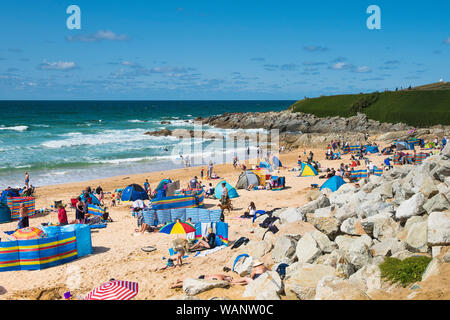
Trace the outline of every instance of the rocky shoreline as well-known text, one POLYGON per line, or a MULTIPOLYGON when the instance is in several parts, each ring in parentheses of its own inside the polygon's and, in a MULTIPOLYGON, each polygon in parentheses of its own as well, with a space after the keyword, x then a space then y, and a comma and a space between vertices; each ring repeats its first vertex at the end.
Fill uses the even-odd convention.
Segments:
POLYGON ((262 128, 267 130, 278 129, 280 133, 280 144, 289 147, 312 147, 325 146, 332 140, 338 139, 352 143, 362 143, 366 141, 365 136, 367 132, 372 136, 376 135, 378 140, 389 143, 396 139, 404 139, 410 137, 429 139, 436 137, 441 137, 450 133, 450 126, 435 126, 431 128, 415 128, 404 123, 390 124, 368 119, 366 115, 360 113, 354 116, 348 118, 338 117, 332 117, 320 118, 313 115, 299 112, 295 113, 288 110, 279 112, 245 113, 225 113, 220 115, 204 118, 199 117, 195 121, 201 121, 203 124, 225 129, 258 129, 262 128), (417 130, 412 134, 408 133, 413 129, 417 130))
MULTIPOLYGON (((422 275, 422 282, 433 276, 439 276, 444 264, 450 262, 450 145, 448 144, 441 153, 430 157, 419 166, 405 165, 386 172, 381 177, 375 176, 360 181, 358 185, 346 184, 333 193, 326 189, 322 191, 311 191, 307 196, 311 201, 304 206, 277 209, 271 215, 280 218, 273 224, 280 230, 274 234, 263 228, 256 228, 255 233, 261 241, 251 241, 237 249, 232 260, 228 264, 230 269, 238 255, 246 253, 248 257, 240 258, 233 268, 241 276, 248 276, 256 259, 273 265, 271 269, 246 286, 243 297, 259 300, 280 300, 282 295, 288 299, 301 300, 357 299, 362 300, 373 299, 375 295, 388 291, 393 286, 382 278, 379 266, 387 256, 402 260, 415 256, 425 256, 433 258, 422 275), (287 264, 285 278, 275 271, 281 263, 287 264)), ((195 299, 196 293, 229 285, 222 281, 186 279, 183 285, 184 296, 179 296, 174 299, 195 299)), ((417 282, 409 286, 410 293, 407 299, 412 299, 422 289, 417 282)), ((264 215, 255 220, 256 226, 268 216, 264 215)))

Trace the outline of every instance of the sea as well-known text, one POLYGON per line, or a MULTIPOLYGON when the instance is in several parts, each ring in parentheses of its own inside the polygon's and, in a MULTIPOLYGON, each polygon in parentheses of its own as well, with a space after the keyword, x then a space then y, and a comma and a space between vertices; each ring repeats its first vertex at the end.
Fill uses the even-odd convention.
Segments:
MULTIPOLYGON (((173 151, 180 149, 180 144, 190 144, 189 148, 193 151, 192 144, 208 144, 202 139, 188 141, 174 137, 154 136, 144 134, 145 132, 166 129, 194 129, 194 119, 198 117, 206 117, 227 112, 260 112, 285 110, 296 101, 271 101, 0 101, 0 190, 9 187, 23 187, 25 172, 29 172, 32 186, 42 186, 131 174, 158 171, 179 168, 185 166, 186 153, 173 151)), ((237 131, 203 126, 202 130, 224 134, 237 131)), ((248 148, 249 142, 240 148, 248 148)))

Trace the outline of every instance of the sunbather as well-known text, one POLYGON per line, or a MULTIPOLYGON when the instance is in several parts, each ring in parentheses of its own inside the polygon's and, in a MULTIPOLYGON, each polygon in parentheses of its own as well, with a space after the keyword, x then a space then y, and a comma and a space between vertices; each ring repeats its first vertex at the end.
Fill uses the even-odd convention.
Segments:
MULTIPOLYGON (((213 280, 226 281, 230 283, 233 283, 234 281, 232 277, 230 276, 219 274, 212 274, 210 275, 201 275, 197 278, 203 280, 213 280)), ((183 286, 183 280, 179 279, 178 278, 174 284, 170 286, 171 289, 180 288, 184 287, 183 286)))
POLYGON ((258 260, 255 260, 253 264, 253 268, 250 277, 245 277, 238 280, 233 281, 234 284, 238 284, 245 285, 249 284, 250 282, 256 279, 262 274, 268 270, 263 263, 258 260))
POLYGON ((212 232, 212 228, 208 228, 208 234, 206 238, 204 237, 201 238, 203 239, 199 239, 197 243, 190 248, 191 251, 200 247, 208 249, 212 249, 213 248, 216 246, 215 239, 215 233, 212 232))

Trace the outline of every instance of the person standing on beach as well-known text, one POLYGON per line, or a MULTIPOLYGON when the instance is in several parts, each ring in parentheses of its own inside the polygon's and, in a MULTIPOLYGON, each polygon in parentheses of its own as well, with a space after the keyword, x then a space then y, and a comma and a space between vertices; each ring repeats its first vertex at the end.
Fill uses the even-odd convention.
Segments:
POLYGON ((148 179, 146 179, 144 183, 144 188, 146 192, 148 192, 149 184, 148 179))
POLYGON ((22 202, 19 206, 19 218, 18 229, 29 227, 29 223, 28 210, 22 202))
POLYGON ((62 226, 67 225, 68 223, 67 213, 63 205, 59 205, 58 214, 59 225, 62 226))
POLYGON ((82 201, 81 202, 81 197, 78 197, 77 199, 78 201, 75 208, 76 210, 76 221, 77 219, 80 223, 84 223, 84 205, 82 201))
POLYGON ((26 172, 25 175, 25 185, 27 188, 28 190, 29 186, 29 182, 30 180, 28 172, 26 172))
POLYGON ((202 166, 201 171, 201 180, 204 180, 204 169, 202 166))
POLYGON ((213 163, 211 159, 208 166, 208 179, 211 179, 212 175, 213 167, 213 163))
POLYGON ((223 205, 228 203, 229 199, 228 190, 226 186, 226 184, 224 181, 222 184, 222 185, 221 204, 223 205))

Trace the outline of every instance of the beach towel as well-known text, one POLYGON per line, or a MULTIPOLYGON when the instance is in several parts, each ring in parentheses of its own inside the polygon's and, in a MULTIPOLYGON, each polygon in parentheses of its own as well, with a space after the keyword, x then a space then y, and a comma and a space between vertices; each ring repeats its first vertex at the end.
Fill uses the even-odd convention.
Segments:
POLYGON ((90 229, 106 228, 107 227, 107 223, 100 223, 102 224, 97 224, 89 225, 90 229))
POLYGON ((233 264, 232 271, 235 271, 235 267, 238 262, 241 258, 245 258, 250 256, 247 254, 241 254, 237 256, 233 264))
POLYGON ((221 245, 216 247, 215 248, 202 251, 198 251, 195 255, 195 257, 203 257, 210 254, 221 250, 227 247, 225 245, 221 245))

